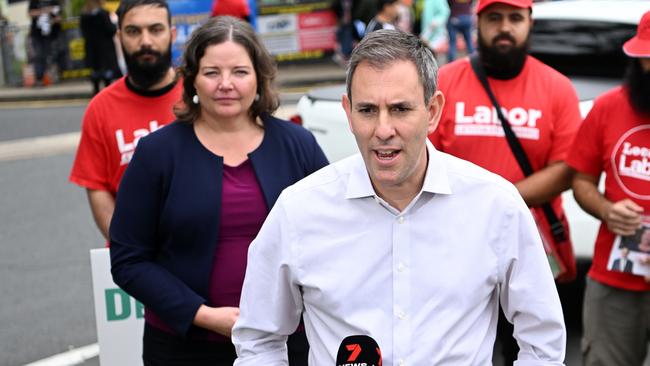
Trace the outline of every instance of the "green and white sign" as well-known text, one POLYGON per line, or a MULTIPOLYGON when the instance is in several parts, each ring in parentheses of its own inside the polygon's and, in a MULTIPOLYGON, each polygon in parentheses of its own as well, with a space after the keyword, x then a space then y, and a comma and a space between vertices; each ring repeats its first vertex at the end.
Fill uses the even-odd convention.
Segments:
POLYGON ((100 366, 142 365, 142 339, 144 323, 144 310, 143 305, 131 297, 114 283, 110 272, 110 260, 109 249, 103 248, 90 250, 96 321, 100 351, 99 358, 100 366))

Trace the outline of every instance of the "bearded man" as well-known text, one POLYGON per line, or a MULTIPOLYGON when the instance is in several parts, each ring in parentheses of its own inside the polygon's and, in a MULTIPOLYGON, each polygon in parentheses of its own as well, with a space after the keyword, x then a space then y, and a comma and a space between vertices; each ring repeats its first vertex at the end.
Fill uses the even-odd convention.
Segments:
POLYGON ((84 115, 80 142, 70 176, 70 181, 86 188, 91 209, 96 223, 103 236, 108 239, 108 230, 115 204, 115 197, 119 183, 140 138, 174 120, 173 106, 181 100, 182 83, 178 82, 171 61, 171 45, 176 35, 176 30, 171 24, 171 16, 167 2, 163 0, 122 0, 118 9, 118 32, 128 70, 127 75, 103 90, 92 99, 84 115))
POLYGON ((614 244, 622 240, 621 236, 632 236, 639 241, 638 263, 633 264, 635 269, 640 266, 650 269, 650 256, 644 253, 650 240, 650 230, 645 226, 650 219, 650 11, 642 16, 635 36, 624 44, 623 49, 630 61, 623 85, 615 88, 598 97, 576 136, 576 140, 566 162, 577 171, 573 181, 574 196, 579 205, 587 212, 602 222, 596 239, 593 261, 588 275, 583 308, 584 329, 582 343, 584 365, 641 366, 646 358, 650 336, 650 276, 645 277, 631 273, 618 272, 608 268, 607 264, 614 244), (606 173, 604 193, 597 190, 601 173, 606 173))
MULTIPOLYGON (((510 148, 500 121, 489 97, 473 70, 468 58, 458 60, 440 68, 439 86, 446 99, 439 126, 429 137, 438 149, 474 163, 507 179, 516 186, 527 205, 537 211, 547 202, 567 230, 568 226, 562 209, 560 193, 569 188, 573 172, 564 162, 581 120, 576 92, 568 78, 529 55, 529 37, 533 23, 532 14, 532 0, 480 0, 477 7, 478 24, 478 62, 484 69, 490 86, 532 166, 533 174, 525 176, 510 148)), ((517 314, 506 312, 500 321, 499 334, 503 347, 505 364, 512 365, 518 353, 518 348, 512 337, 512 323, 517 314)), ((547 220, 543 213, 537 215, 540 220, 547 220)), ((549 232, 546 237, 553 237, 549 232)))

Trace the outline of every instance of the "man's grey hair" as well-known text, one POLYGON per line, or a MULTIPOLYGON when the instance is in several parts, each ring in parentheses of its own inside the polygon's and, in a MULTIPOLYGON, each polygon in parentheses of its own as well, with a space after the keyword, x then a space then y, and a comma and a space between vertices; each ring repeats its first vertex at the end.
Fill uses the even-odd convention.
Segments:
POLYGON ((379 30, 366 35, 353 51, 348 66, 346 78, 347 95, 350 102, 352 98, 351 84, 354 74, 359 64, 366 62, 375 69, 382 70, 397 61, 411 61, 416 67, 420 81, 424 91, 424 101, 426 105, 437 89, 437 75, 438 67, 434 56, 430 49, 417 37, 411 34, 396 30, 379 30))

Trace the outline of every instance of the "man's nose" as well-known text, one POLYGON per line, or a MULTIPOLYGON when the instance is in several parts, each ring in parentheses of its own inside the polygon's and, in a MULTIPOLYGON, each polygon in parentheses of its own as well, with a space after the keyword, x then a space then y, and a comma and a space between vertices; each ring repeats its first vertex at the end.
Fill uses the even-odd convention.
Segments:
POLYGON ((152 36, 150 32, 146 30, 145 30, 142 32, 141 43, 142 46, 151 46, 152 44, 152 36))
POLYGON ((384 110, 379 113, 377 126, 375 132, 376 137, 382 140, 388 140, 395 135, 395 131, 394 127, 393 122, 389 113, 389 112, 384 110))
POLYGON ((506 18, 501 21, 500 28, 501 33, 505 33, 510 34, 511 32, 513 23, 509 20, 506 18))

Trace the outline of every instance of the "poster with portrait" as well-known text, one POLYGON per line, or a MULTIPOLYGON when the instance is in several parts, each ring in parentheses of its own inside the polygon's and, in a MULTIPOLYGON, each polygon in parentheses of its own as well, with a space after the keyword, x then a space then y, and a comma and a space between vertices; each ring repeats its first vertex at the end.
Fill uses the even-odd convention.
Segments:
POLYGON ((650 263, 644 263, 650 256, 650 216, 644 216, 641 227, 632 235, 626 236, 617 236, 612 247, 607 268, 611 271, 618 271, 641 276, 650 276, 650 263))

